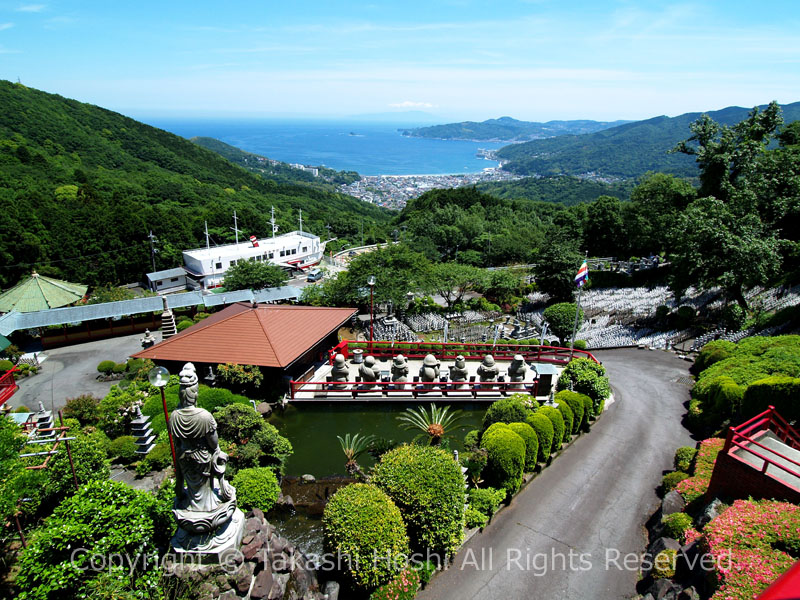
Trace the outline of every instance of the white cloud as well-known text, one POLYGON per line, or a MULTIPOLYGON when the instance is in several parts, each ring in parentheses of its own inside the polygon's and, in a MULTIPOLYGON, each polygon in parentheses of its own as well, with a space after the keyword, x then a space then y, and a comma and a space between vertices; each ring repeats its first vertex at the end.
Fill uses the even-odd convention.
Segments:
POLYGON ((7 23, 0 23, 0 31, 6 30, 11 28, 15 25, 14 24, 9 22, 7 23))
POLYGON ((31 12, 35 13, 42 12, 47 6, 43 4, 31 4, 29 5, 23 5, 15 9, 20 12, 31 12))
POLYGON ((388 104, 389 107, 396 108, 434 108, 433 104, 426 102, 416 102, 407 100, 402 102, 396 103, 392 103, 388 104))

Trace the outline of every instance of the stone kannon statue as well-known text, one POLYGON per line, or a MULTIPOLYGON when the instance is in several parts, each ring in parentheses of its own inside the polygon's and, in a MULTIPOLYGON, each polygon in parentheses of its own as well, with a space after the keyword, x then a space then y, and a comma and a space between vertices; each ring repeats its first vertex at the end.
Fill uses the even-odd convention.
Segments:
POLYGON ((392 382, 408 382, 409 367, 406 358, 401 354, 394 357, 391 369, 392 382))
POLYGON ((455 360, 455 364, 449 369, 450 379, 454 382, 462 382, 467 381, 468 375, 465 358, 461 355, 458 355, 455 360))
POLYGON ((378 380, 380 375, 379 371, 375 365, 375 357, 368 354, 359 368, 359 375, 364 383, 373 383, 378 380))
POLYGON ((152 346, 156 343, 156 339, 150 331, 150 330, 146 328, 144 336, 140 340, 142 347, 146 349, 152 346))
POLYGON ((344 357, 341 353, 337 353, 334 358, 331 374, 332 381, 337 382, 346 382, 350 380, 349 368, 344 357))
POLYGON ((438 381, 440 377, 440 363, 433 354, 429 354, 424 358, 422 367, 420 368, 419 375, 421 382, 427 382, 438 381))
POLYGON ((237 507, 236 491, 225 479, 227 456, 219 447, 216 421, 208 411, 196 406, 198 391, 198 379, 194 366, 188 362, 180 372, 179 407, 169 417, 168 428, 174 442, 177 462, 176 469, 176 497, 173 513, 178 525, 178 531, 171 541, 176 553, 198 554, 220 560, 222 553, 229 550, 237 550, 243 533, 244 515, 237 507))
POLYGON ((509 380, 512 382, 520 382, 524 381, 528 368, 524 360, 523 356, 518 354, 519 355, 515 355, 509 366, 508 370, 509 380))
POLYGON ((492 355, 486 354, 477 369, 477 374, 481 382, 496 381, 499 374, 499 369, 492 355))

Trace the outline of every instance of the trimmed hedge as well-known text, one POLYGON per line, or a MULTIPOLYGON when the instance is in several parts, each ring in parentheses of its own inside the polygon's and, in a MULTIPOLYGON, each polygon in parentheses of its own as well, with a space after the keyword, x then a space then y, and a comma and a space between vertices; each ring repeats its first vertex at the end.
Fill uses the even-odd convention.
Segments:
POLYGON ((9 371, 13 369, 14 365, 10 360, 2 359, 4 360, 0 360, 0 370, 1 372, 5 372, 9 371))
POLYGON ((484 471, 484 479, 489 486, 505 489, 508 497, 512 496, 520 487, 525 463, 526 447, 524 440, 504 423, 495 423, 488 428, 482 438, 482 447, 486 449, 488 454, 487 465, 484 471))
POLYGON ((690 446, 683 446, 685 447, 680 447, 676 450, 674 458, 674 466, 677 471, 689 472, 695 457, 697 454, 697 449, 690 446))
POLYGON ((257 507, 266 513, 271 510, 280 494, 280 487, 276 475, 272 469, 265 467, 241 469, 233 478, 232 485, 236 490, 238 505, 247 511, 257 507))
POLYGON ((539 448, 537 462, 546 462, 549 460, 554 438, 554 428, 550 420, 546 415, 538 412, 529 416, 526 422, 534 429, 539 441, 539 448))
POLYGON ((516 394, 496 401, 489 406, 484 416, 483 423, 483 430, 485 431, 494 423, 503 423, 524 422, 530 413, 531 407, 527 406, 525 402, 530 402, 530 397, 516 394))
POLYGON ((114 361, 109 360, 105 360, 100 362, 97 366, 97 371, 104 374, 110 374, 113 370, 116 364, 114 361))
POLYGON ((509 423, 509 428, 522 438, 526 445, 525 463, 524 468, 525 472, 530 472, 534 470, 539 462, 539 457, 540 453, 539 449, 540 443, 538 434, 530 424, 526 423, 509 423))
POLYGON ((733 355, 736 348, 736 344, 726 340, 714 340, 704 345, 696 358, 691 370, 694 374, 698 374, 712 365, 728 358, 733 355))
POLYGON ((667 474, 662 477, 662 490, 665 494, 675 489, 680 482, 691 477, 688 473, 681 471, 675 471, 667 474))
POLYGON ((576 434, 580 431, 584 419, 585 405, 580 393, 567 390, 562 390, 556 394, 555 399, 557 403, 560 400, 566 403, 573 413, 573 420, 571 433, 576 434))
POLYGON ((566 442, 570 441, 572 435, 574 419, 574 414, 568 403, 565 400, 561 399, 556 395, 555 399, 557 410, 560 412, 564 422, 564 437, 563 441, 566 442))
MULTIPOLYGON (((470 506, 468 506, 465 511, 465 525, 467 529, 480 528, 482 529, 489 521, 489 517, 481 512, 470 506)), ((505 497, 505 492, 503 492, 503 493, 505 497)))
POLYGON ((134 436, 127 435, 118 437, 111 441, 109 447, 108 451, 112 458, 116 459, 123 464, 128 464, 134 461, 137 457, 136 453, 137 447, 134 436))
POLYGON ((384 454, 372 471, 371 482, 386 492, 398 507, 407 525, 410 542, 415 550, 428 550, 445 555, 453 554, 458 548, 463 538, 464 516, 464 479, 460 466, 447 451, 437 447, 410 445, 402 445, 384 454))
MULTIPOLYGON (((589 431, 590 425, 590 417, 594 416, 595 414, 594 410, 595 404, 592 399, 583 394, 581 400, 583 401, 584 409, 584 414, 583 419, 581 425, 583 431, 589 431)), ((602 410, 602 404, 599 409, 602 410)), ((600 402, 604 402, 602 399, 600 402)))
POLYGON ((767 409, 770 405, 774 405, 778 413, 788 421, 793 421, 800 418, 800 378, 776 375, 752 382, 746 389, 741 397, 744 415, 749 417, 760 413, 767 409))
POLYGON ((565 422, 562 412, 557 408, 550 406, 541 406, 537 412, 542 414, 550 420, 554 430, 553 440, 551 450, 551 454, 556 452, 561 449, 564 440, 565 428, 565 422))
POLYGON ((409 551, 409 541, 400 511, 388 495, 376 486, 371 484, 355 483, 339 489, 326 504, 323 515, 324 539, 326 551, 339 553, 345 559, 340 562, 357 587, 373 589, 391 580, 397 573, 395 566, 402 564, 409 551), (383 560, 373 560, 376 555, 383 560))
POLYGON ((469 500, 469 507, 478 511, 488 517, 490 517, 498 510, 506 495, 505 490, 488 487, 486 488, 477 488, 469 490, 468 496, 469 500))
POLYGON ((678 540, 683 544, 685 540, 684 535, 685 531, 693 526, 693 520, 689 515, 683 512, 678 512, 664 516, 661 521, 664 526, 664 536, 678 540))

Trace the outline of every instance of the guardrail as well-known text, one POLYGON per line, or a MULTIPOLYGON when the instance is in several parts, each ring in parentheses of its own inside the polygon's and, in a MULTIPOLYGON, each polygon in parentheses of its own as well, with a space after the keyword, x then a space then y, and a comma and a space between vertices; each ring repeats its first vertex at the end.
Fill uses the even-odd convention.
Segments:
POLYGON ((324 392, 326 399, 351 398, 355 400, 362 396, 370 396, 372 400, 377 394, 388 399, 392 396, 422 398, 431 394, 439 394, 443 397, 451 399, 459 398, 472 400, 480 398, 479 393, 490 392, 493 400, 497 394, 504 396, 515 393, 529 393, 533 398, 537 395, 539 381, 527 382, 494 381, 490 382, 475 381, 476 377, 471 375, 470 381, 458 382, 446 381, 419 382, 418 377, 414 377, 415 381, 407 382, 378 381, 370 382, 357 381, 345 382, 319 381, 290 381, 290 401, 296 401, 298 392, 311 393, 313 398, 316 394, 324 392))
POLYGON ((15 366, 0 377, 0 407, 16 392, 19 387, 14 378, 14 373, 18 370, 15 366))

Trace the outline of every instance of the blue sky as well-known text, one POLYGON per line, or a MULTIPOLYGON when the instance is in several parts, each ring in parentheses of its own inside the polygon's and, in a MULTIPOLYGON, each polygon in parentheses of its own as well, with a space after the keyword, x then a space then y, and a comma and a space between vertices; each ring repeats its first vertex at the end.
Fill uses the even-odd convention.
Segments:
POLYGON ((137 116, 338 116, 420 110, 448 119, 484 119, 506 115, 529 120, 570 119, 634 119, 765 103, 773 99, 786 103, 800 100, 800 6, 796 0, 688 2, 586 1, 481 1, 326 2, 313 0, 218 2, 172 0, 127 2, 120 0, 0 2, 0 77, 137 116))

